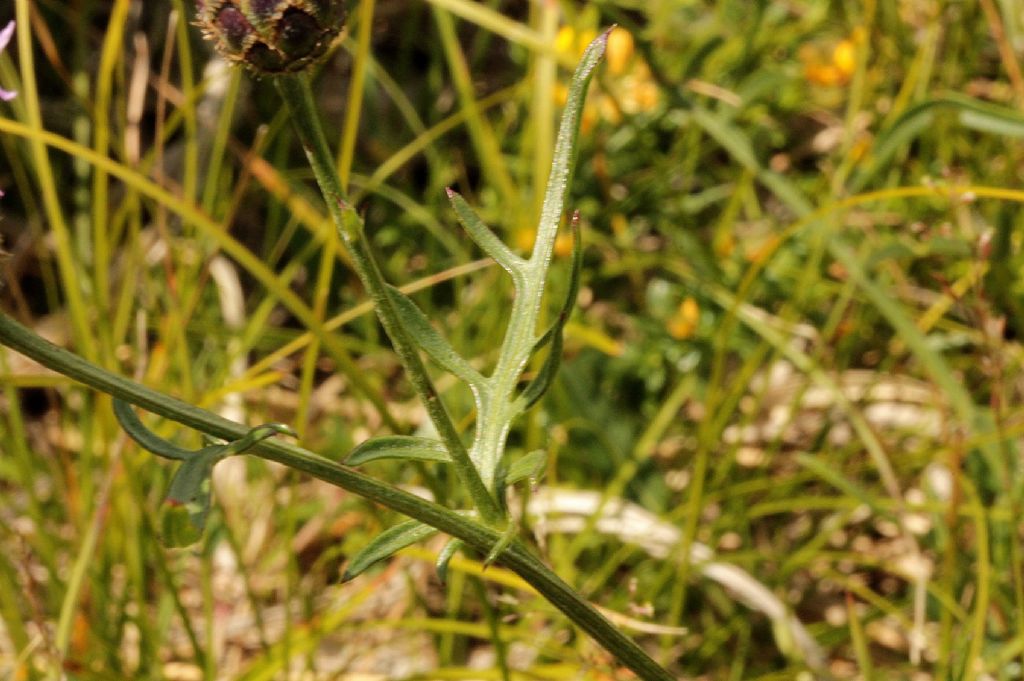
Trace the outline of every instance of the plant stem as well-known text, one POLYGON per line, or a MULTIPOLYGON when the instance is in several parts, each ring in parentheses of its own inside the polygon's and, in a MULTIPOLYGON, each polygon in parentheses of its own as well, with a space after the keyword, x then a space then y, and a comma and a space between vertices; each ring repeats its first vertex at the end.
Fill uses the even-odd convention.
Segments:
MULTIPOLYGON (((0 312, 0 342, 51 369, 93 388, 207 434, 227 440, 236 440, 246 435, 250 428, 176 399, 107 371, 60 347, 55 346, 0 312)), ((459 515, 453 511, 381 482, 310 451, 277 439, 269 439, 256 444, 249 452, 318 478, 432 526, 445 533, 462 540, 485 556, 502 536, 496 530, 459 515)), ((518 574, 550 602, 642 679, 654 681, 671 681, 673 677, 531 553, 520 541, 516 540, 500 555, 498 562, 518 574)))
POLYGON ((573 76, 557 135, 536 234, 534 248, 528 261, 517 261, 514 267, 503 264, 513 277, 516 291, 509 322, 494 371, 487 381, 486 400, 481 399, 472 454, 473 460, 478 462, 486 484, 491 488, 502 458, 511 421, 523 410, 523 404, 513 399, 521 374, 535 349, 537 324, 556 236, 563 213, 567 191, 570 185, 581 113, 589 82, 605 51, 610 30, 595 38, 587 48, 573 76))
POLYGON ((363 219, 349 203, 343 189, 319 119, 308 76, 303 74, 276 77, 275 82, 290 112, 294 125, 343 243, 350 255, 356 271, 374 303, 379 319, 441 439, 448 451, 457 473, 485 522, 494 526, 504 519, 493 495, 488 491, 428 374, 416 346, 405 330, 387 292, 387 285, 365 236, 363 219))

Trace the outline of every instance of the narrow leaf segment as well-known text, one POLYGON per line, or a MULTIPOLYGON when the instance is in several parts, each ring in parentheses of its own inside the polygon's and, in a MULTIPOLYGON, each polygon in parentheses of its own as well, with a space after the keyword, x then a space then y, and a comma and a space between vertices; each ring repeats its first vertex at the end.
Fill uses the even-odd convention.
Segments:
POLYGON ((342 581, 351 580, 379 561, 388 558, 398 551, 437 534, 438 530, 420 521, 412 520, 401 523, 386 530, 376 537, 352 558, 343 576, 342 581))
POLYGON ((450 188, 446 188, 447 195, 455 211, 459 221, 476 244, 502 267, 518 282, 523 275, 523 268, 527 262, 510 250, 506 245, 483 221, 474 210, 459 193, 450 188))
POLYGON ((158 436, 145 426, 131 407, 124 401, 115 398, 113 405, 116 418, 127 434, 144 449, 163 458, 182 461, 172 480, 161 508, 160 523, 162 540, 169 547, 183 547, 196 542, 201 538, 211 506, 211 477, 214 465, 227 457, 243 453, 260 442, 276 434, 297 435, 289 426, 275 423, 257 426, 238 439, 227 443, 212 445, 193 451, 178 447, 158 436))
POLYGON ((443 444, 437 440, 422 437, 404 436, 386 436, 368 440, 355 448, 345 460, 345 464, 351 466, 359 466, 372 461, 394 459, 405 460, 430 461, 444 463, 450 463, 451 459, 443 444))

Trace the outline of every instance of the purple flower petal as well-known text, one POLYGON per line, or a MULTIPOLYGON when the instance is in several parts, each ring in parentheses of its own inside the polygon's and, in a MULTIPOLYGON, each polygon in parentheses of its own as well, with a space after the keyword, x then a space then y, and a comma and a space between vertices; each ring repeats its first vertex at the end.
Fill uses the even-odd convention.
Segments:
MULTIPOLYGON (((0 53, 4 50, 10 42, 16 26, 16 22, 11 19, 3 29, 0 29, 0 53)), ((13 100, 17 95, 16 91, 7 90, 0 87, 0 100, 7 102, 13 100)))
POLYGON ((13 19, 0 31, 0 51, 4 50, 9 43, 13 35, 15 29, 16 23, 13 19))

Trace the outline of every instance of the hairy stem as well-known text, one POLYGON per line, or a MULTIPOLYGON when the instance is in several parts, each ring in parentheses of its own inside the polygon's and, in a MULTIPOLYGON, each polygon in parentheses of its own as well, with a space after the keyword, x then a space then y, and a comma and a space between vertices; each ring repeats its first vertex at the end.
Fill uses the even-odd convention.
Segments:
POLYGON ((308 77, 304 74, 277 77, 275 82, 290 112, 294 125, 343 243, 351 256, 357 273, 373 301, 379 318, 415 390, 422 401, 435 428, 448 451, 457 473, 485 522, 496 525, 504 517, 493 495, 488 491, 428 374, 416 346, 405 330, 387 293, 387 286, 371 249, 365 237, 363 219, 348 202, 342 186, 318 116, 308 77))
MULTIPOLYGON (((107 371, 60 347, 55 346, 0 312, 0 342, 51 369, 102 392, 210 435, 230 441, 244 437, 251 429, 107 371)), ((284 441, 270 439, 257 443, 249 452, 313 476, 432 526, 463 541, 485 555, 502 538, 496 530, 459 515, 448 509, 376 480, 327 458, 284 441)), ((513 541, 497 561, 517 574, 641 678, 653 681, 670 681, 673 677, 611 623, 536 557, 520 541, 513 541)))

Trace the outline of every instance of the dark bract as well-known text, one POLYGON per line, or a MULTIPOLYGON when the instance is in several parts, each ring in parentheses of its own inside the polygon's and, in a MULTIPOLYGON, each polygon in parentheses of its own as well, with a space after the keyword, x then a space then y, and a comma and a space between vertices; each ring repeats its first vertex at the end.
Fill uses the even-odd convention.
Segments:
POLYGON ((333 41, 343 28, 347 2, 343 0, 197 0, 198 23, 203 29, 205 36, 214 42, 219 53, 232 63, 242 64, 259 73, 283 73, 300 71, 324 56, 333 41))

